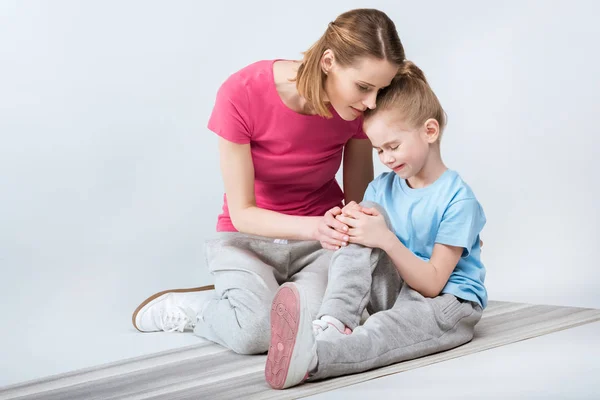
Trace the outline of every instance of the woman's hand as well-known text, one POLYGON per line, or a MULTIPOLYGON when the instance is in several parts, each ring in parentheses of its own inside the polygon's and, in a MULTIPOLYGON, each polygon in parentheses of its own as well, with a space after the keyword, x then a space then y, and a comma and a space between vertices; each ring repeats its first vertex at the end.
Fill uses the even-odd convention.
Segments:
POLYGON ((341 207, 334 207, 325 213, 323 217, 319 219, 318 225, 315 232, 315 239, 319 241, 324 249, 335 250, 347 245, 349 239, 347 234, 349 227, 345 224, 335 218, 343 213, 341 207))

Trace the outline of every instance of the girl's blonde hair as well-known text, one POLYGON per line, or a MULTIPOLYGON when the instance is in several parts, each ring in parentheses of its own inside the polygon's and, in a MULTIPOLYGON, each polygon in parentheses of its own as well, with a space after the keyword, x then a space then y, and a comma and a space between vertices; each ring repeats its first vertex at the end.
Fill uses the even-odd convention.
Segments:
POLYGON ((374 9, 355 9, 342 14, 329 24, 325 32, 319 40, 304 53, 303 59, 296 76, 296 84, 299 94, 306 99, 310 108, 319 115, 328 118, 332 117, 325 99, 324 83, 326 76, 322 69, 320 64, 323 53, 329 48, 333 51, 336 62, 342 66, 348 67, 362 57, 370 57, 400 65, 405 59, 404 50, 393 22, 384 12, 374 9))
POLYGON ((376 109, 369 109, 365 111, 365 120, 369 119, 381 112, 392 109, 396 110, 402 115, 405 120, 415 128, 419 127, 429 119, 432 118, 438 121, 441 133, 446 125, 447 117, 437 97, 429 85, 422 70, 410 61, 405 61, 401 65, 397 74, 390 85, 381 91, 377 98, 376 109))

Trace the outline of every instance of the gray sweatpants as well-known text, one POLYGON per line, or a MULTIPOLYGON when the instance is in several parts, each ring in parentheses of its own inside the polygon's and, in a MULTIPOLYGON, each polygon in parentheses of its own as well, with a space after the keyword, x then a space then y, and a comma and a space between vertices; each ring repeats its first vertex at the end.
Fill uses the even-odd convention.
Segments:
MULTIPOLYGON (((454 348, 472 340, 475 326, 482 316, 482 308, 476 303, 459 299, 451 294, 443 294, 434 298, 426 298, 403 282, 396 268, 386 253, 379 249, 374 249, 354 244, 334 252, 329 269, 329 283, 318 316, 329 315, 337 318, 354 331, 349 335, 317 335, 318 368, 310 380, 362 372, 372 369, 454 348), (360 318, 366 306, 370 314, 364 325, 359 326, 360 318)), ((385 217, 390 227, 389 219, 382 207, 373 203, 362 203, 367 206, 376 207, 385 217)))
POLYGON ((273 298, 280 285, 286 282, 294 282, 307 294, 311 314, 314 318, 320 306, 327 284, 328 267, 333 252, 322 248, 318 241, 286 241, 234 232, 223 232, 205 243, 205 256, 209 270, 214 277, 216 298, 207 303, 200 314, 194 332, 197 335, 220 344, 240 354, 257 354, 267 352, 270 340, 270 309, 273 298))

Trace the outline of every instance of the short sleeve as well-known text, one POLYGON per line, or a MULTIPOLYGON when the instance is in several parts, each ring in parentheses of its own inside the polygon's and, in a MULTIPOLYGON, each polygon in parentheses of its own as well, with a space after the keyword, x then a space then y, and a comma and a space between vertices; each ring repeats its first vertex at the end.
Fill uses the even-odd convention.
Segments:
POLYGON ((251 126, 249 116, 249 104, 247 90, 244 84, 233 75, 220 87, 217 93, 215 104, 208 122, 208 128, 220 136, 229 141, 240 144, 248 144, 251 140, 251 126))
POLYGON ((464 248, 462 257, 468 256, 472 248, 479 240, 479 235, 485 224, 486 220, 482 207, 475 198, 459 200, 450 204, 445 211, 436 236, 435 242, 437 243, 464 248))
POLYGON ((367 186, 367 190, 366 188, 363 198, 363 201, 377 202, 376 199, 376 191, 374 181, 373 181, 367 186))
POLYGON ((357 121, 357 130, 353 136, 352 135, 352 139, 368 139, 363 129, 363 118, 362 116, 358 118, 357 117, 356 123, 357 121))

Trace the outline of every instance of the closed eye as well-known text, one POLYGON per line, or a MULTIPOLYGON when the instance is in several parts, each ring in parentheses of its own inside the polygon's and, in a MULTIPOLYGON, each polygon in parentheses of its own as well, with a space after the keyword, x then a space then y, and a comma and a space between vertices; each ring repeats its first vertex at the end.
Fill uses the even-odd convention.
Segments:
POLYGON ((399 144, 394 147, 391 147, 391 150, 397 150, 398 149, 400 145, 399 144))

